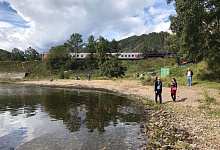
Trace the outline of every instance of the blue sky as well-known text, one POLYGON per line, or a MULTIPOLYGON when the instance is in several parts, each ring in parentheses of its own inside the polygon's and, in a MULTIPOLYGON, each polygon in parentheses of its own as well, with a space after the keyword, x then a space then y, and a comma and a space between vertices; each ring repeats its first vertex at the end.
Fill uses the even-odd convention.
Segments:
POLYGON ((6 2, 4 1, 0 3, 0 21, 3 22, 8 23, 15 26, 23 28, 27 28, 30 27, 26 24, 29 22, 27 22, 18 14, 16 10, 12 9, 12 7, 6 2))
POLYGON ((88 36, 93 35, 97 38, 101 35, 109 40, 115 39, 118 40, 129 37, 129 36, 147 34, 152 32, 169 31, 169 15, 176 13, 173 5, 167 5, 165 0, 92 0, 45 0, 22 0, 18 1, 12 0, 0 0, 0 49, 4 49, 10 51, 14 48, 18 48, 24 51, 30 46, 36 49, 40 53, 49 51, 52 46, 56 46, 62 44, 67 41, 72 33, 78 33, 82 34, 84 42, 87 42, 88 36))

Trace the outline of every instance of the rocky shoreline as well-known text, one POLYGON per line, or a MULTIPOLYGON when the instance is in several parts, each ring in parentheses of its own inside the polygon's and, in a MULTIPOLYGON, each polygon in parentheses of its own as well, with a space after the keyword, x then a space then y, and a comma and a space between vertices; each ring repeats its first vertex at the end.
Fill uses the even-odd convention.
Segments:
POLYGON ((146 147, 148 149, 207 149, 207 150, 211 149, 216 150, 220 149, 219 137, 220 129, 220 119, 209 115, 204 111, 200 111, 196 110, 192 107, 183 107, 172 105, 167 105, 163 106, 157 106, 158 108, 154 110, 147 110, 147 111, 151 117, 150 121, 146 125, 145 129, 148 137, 146 147))

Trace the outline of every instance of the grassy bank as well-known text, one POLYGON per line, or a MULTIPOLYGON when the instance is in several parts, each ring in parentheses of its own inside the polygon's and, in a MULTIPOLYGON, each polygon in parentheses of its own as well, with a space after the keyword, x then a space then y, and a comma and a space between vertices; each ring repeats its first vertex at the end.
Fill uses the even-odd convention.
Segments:
POLYGON ((219 89, 220 91, 220 80, 215 78, 210 70, 209 70, 206 62, 202 62, 197 64, 189 64, 185 67, 181 68, 175 61, 175 60, 171 58, 164 59, 158 58, 160 59, 151 59, 136 61, 125 61, 123 62, 125 66, 129 66, 125 76, 125 79, 134 80, 139 80, 141 81, 143 85, 153 85, 155 81, 155 77, 157 76, 161 76, 161 68, 169 68, 169 74, 168 76, 161 79, 163 83, 163 86, 165 86, 169 87, 171 82, 172 78, 176 78, 178 85, 187 86, 187 81, 186 72, 188 67, 194 72, 193 79, 193 85, 196 85, 210 88, 219 89), (133 76, 133 75, 138 73, 140 74, 144 72, 155 72, 156 74, 155 76, 151 75, 144 76, 138 78, 133 76))
MULTIPOLYGON (((153 85, 155 80, 155 76, 151 75, 147 75, 143 77, 136 78, 132 75, 139 73, 140 74, 144 72, 146 73, 151 72, 155 72, 156 76, 160 76, 161 72, 161 68, 169 68, 170 75, 162 79, 163 83, 163 86, 170 86, 171 79, 174 77, 177 79, 178 85, 187 85, 186 72, 188 66, 194 72, 193 81, 193 85, 201 85, 210 88, 215 88, 220 90, 220 83, 219 79, 215 79, 212 73, 208 68, 206 62, 202 62, 198 64, 190 64, 186 67, 182 68, 176 63, 174 59, 170 58, 159 58, 155 59, 150 59, 134 61, 122 61, 123 65, 127 67, 127 72, 126 70, 125 75, 122 80, 140 80, 143 85, 153 85)), ((25 72, 29 74, 25 80, 45 80, 53 78, 56 79, 62 76, 66 79, 75 79, 78 75, 82 79, 87 79, 88 72, 90 74, 92 79, 110 79, 99 75, 99 70, 95 69, 91 70, 92 69, 76 70, 70 70, 64 71, 56 70, 50 71, 52 70, 46 69, 46 64, 42 61, 18 62, 17 61, 11 62, 6 62, 0 61, 0 72, 25 72)), ((122 79, 117 79, 120 80, 122 79)))

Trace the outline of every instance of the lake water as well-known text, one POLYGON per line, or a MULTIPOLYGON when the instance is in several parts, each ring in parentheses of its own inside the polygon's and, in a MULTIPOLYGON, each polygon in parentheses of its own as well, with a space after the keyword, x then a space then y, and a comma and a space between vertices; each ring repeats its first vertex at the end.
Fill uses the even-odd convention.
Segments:
POLYGON ((140 138, 140 123, 146 120, 146 116, 144 113, 144 108, 137 103, 137 101, 126 98, 127 97, 112 94, 97 92, 74 91, 61 89, 46 88, 10 85, 4 84, 6 85, 0 85, 0 149, 4 150, 23 149, 33 150, 38 149, 138 149, 146 143, 140 138))

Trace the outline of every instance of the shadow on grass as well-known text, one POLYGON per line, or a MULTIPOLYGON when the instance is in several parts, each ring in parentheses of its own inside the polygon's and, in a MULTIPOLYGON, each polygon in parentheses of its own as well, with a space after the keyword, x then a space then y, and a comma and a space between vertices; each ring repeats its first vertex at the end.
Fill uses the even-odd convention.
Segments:
MULTIPOLYGON (((187 98, 183 98, 180 100, 175 101, 177 102, 183 102, 187 100, 187 98)), ((170 103, 174 101, 167 101, 162 104, 165 104, 170 103)))
POLYGON ((182 98, 181 100, 175 101, 178 102, 183 102, 187 100, 187 98, 182 98))
POLYGON ((197 82, 193 82, 192 85, 196 85, 200 83, 197 82))

